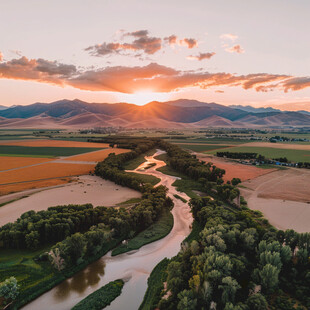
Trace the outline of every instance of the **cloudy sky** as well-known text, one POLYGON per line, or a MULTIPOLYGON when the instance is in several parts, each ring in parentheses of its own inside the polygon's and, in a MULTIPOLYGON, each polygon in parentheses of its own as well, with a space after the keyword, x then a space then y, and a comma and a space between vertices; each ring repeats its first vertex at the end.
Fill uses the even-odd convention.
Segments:
POLYGON ((217 103, 283 107, 290 109, 310 109, 310 42, 309 37, 310 21, 309 17, 310 5, 309 0, 254 0, 250 1, 238 0, 193 0, 189 1, 159 0, 99 0, 64 0, 60 1, 30 0, 26 1, 12 0, 1 0, 0 5, 0 105, 29 104, 36 102, 49 102, 65 98, 99 102, 115 102, 124 101, 141 104, 154 100, 162 101, 180 98, 188 98, 217 103))

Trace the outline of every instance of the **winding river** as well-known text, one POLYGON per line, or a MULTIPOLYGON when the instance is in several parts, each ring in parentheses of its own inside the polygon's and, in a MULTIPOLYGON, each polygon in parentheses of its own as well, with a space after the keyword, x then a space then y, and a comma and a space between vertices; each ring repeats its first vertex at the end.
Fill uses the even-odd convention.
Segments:
POLYGON ((32 302, 23 307, 24 310, 68 310, 88 295, 111 281, 121 278, 126 281, 121 295, 110 304, 106 309, 113 310, 137 310, 142 301, 147 288, 147 279, 153 269, 160 261, 166 257, 170 258, 176 255, 180 249, 180 244, 190 232, 190 226, 192 222, 192 218, 188 204, 176 198, 172 195, 177 194, 189 201, 189 197, 186 194, 178 192, 172 185, 177 178, 172 176, 166 175, 155 169, 165 166, 165 162, 153 158, 165 152, 158 150, 153 156, 145 157, 146 161, 133 172, 152 175, 158 177, 162 181, 157 185, 165 185, 168 189, 168 196, 173 199, 174 205, 172 212, 174 219, 174 225, 169 235, 162 239, 144 246, 138 250, 112 257, 110 252, 97 261, 91 264, 86 268, 39 297, 32 302), (143 170, 151 163, 156 163, 153 167, 143 170))

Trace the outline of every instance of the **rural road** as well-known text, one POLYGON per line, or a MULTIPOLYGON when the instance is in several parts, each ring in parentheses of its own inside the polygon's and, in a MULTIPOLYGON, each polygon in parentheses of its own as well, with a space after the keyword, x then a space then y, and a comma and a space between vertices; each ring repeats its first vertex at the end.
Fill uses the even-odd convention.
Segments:
POLYGON ((168 195, 173 199, 174 205, 172 212, 174 219, 174 225, 172 230, 165 238, 144 246, 138 250, 112 257, 110 252, 97 261, 90 265, 84 270, 52 289, 24 307, 23 310, 41 310, 42 306, 47 310, 68 310, 88 295, 111 281, 122 278, 127 280, 121 295, 106 309, 113 310, 125 309, 128 310, 137 310, 142 301, 147 288, 147 279, 153 269, 160 261, 166 257, 170 258, 174 256, 179 252, 181 243, 190 232, 190 227, 192 223, 192 217, 188 204, 176 198, 172 195, 177 194, 187 200, 190 198, 185 194, 178 192, 172 185, 177 178, 175 177, 163 174, 155 170, 165 165, 163 161, 157 160, 153 158, 165 152, 158 150, 154 155, 146 158, 147 161, 134 170, 134 172, 152 175, 158 177, 161 181, 157 186, 161 184, 168 188, 168 195), (155 163, 156 165, 144 171, 140 171, 150 163, 155 163))

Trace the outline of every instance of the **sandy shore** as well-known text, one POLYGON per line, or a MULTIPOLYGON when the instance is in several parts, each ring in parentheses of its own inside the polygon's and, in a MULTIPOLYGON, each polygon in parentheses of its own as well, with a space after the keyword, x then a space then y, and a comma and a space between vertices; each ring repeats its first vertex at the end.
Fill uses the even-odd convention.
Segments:
POLYGON ((108 181, 96 176, 85 175, 78 178, 78 182, 64 186, 45 190, 35 193, 30 196, 0 207, 0 226, 10 222, 14 221, 23 213, 30 210, 40 211, 41 210, 46 210, 48 207, 53 206, 71 204, 81 204, 90 203, 96 206, 111 206, 127 200, 131 198, 140 197, 140 193, 131 189, 117 185, 112 182, 108 181))
POLYGON ((279 229, 285 230, 288 229, 293 229, 300 233, 305 232, 310 232, 310 171, 305 169, 292 169, 281 170, 270 173, 242 183, 245 188, 240 188, 242 194, 248 202, 249 209, 260 210, 269 221, 273 225, 279 229))

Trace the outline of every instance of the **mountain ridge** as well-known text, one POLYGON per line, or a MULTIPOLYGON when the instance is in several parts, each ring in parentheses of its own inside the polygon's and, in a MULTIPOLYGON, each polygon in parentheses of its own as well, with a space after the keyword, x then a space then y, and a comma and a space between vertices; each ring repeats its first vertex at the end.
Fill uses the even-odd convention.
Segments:
POLYGON ((186 99, 181 99, 164 102, 152 101, 143 106, 122 102, 113 104, 107 103, 90 103, 77 99, 72 100, 64 99, 49 103, 42 103, 38 102, 27 106, 15 106, 4 110, 0 110, 0 127, 29 126, 33 124, 32 128, 45 126, 43 121, 58 128, 83 128, 117 126, 132 128, 182 128, 186 127, 190 128, 213 127, 249 127, 278 126, 310 126, 310 115, 306 113, 302 113, 298 111, 283 111, 271 108, 255 108, 249 107, 251 111, 247 111, 240 106, 226 106, 212 102, 210 103, 186 99))

